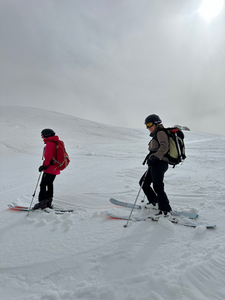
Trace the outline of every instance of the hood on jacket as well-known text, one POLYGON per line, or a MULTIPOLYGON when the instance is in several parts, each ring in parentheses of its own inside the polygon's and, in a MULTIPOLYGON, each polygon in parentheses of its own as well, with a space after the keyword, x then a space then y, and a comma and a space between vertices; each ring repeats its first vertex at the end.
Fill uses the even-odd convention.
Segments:
POLYGON ((44 143, 47 144, 47 142, 51 141, 55 142, 59 140, 59 138, 56 134, 55 136, 46 138, 43 139, 44 143))

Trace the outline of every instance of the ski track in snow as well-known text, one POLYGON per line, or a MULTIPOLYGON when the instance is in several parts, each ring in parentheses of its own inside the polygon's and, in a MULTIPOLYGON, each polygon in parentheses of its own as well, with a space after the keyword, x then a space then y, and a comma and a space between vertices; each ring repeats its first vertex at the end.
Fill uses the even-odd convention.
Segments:
MULTIPOLYGON (((110 196, 133 204, 139 189, 138 181, 147 168, 141 165, 146 154, 149 137, 146 131, 111 127, 52 112, 29 108, 1 107, 0 118, 3 129, 0 134, 0 160, 2 169, 0 207, 0 280, 1 300, 72 300, 76 299, 91 300, 181 300, 224 299, 225 295, 224 279, 225 275, 225 242, 223 241, 225 204, 224 177, 225 171, 224 160, 225 137, 201 133, 185 132, 187 160, 181 165, 167 171, 165 178, 165 187, 173 208, 198 212, 200 217, 192 222, 203 223, 216 223, 217 229, 206 230, 202 225, 194 229, 172 224, 167 220, 139 222, 130 222, 128 228, 124 228, 126 221, 112 219, 106 216, 105 210, 110 210, 117 213, 128 214, 131 210, 113 206, 109 201, 110 196), (27 212, 18 212, 7 209, 7 203, 14 202, 29 206, 38 176, 37 168, 41 165, 42 145, 39 132, 45 127, 52 127, 65 142, 72 164, 55 180, 55 204, 67 208, 73 208, 74 212, 61 215, 33 212, 27 217, 27 212)), ((134 210, 133 215, 145 215, 152 212, 145 210, 134 210)), ((142 192, 137 204, 144 198, 142 192)), ((37 202, 38 188, 34 201, 37 202)))

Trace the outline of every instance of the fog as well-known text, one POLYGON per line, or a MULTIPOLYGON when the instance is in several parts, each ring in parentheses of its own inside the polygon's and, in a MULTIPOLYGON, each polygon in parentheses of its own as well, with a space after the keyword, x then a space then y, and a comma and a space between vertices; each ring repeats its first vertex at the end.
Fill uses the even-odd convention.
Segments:
POLYGON ((52 1, 40 0, 0 0, 0 104, 28 106, 49 109, 86 119, 111 125, 134 128, 143 128, 146 115, 157 113, 166 127, 176 124, 187 126, 192 130, 224 135, 225 123, 225 17, 224 8, 214 19, 206 20, 198 12, 202 1, 194 0, 173 1, 159 0, 110 0, 76 0, 52 1))

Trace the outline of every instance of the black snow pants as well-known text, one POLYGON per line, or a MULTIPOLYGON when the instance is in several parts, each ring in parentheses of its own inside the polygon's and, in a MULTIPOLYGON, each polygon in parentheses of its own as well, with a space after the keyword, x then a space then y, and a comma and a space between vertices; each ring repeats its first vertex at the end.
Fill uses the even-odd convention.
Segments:
POLYGON ((142 188, 150 204, 151 203, 157 202, 159 207, 159 210, 166 211, 170 211, 172 210, 170 206, 169 201, 166 194, 164 190, 164 181, 163 183, 165 173, 168 169, 168 163, 165 161, 159 160, 161 161, 157 161, 150 167, 149 167, 147 175, 143 175, 139 182, 140 186, 141 186, 144 179, 144 183, 142 187, 142 188), (152 189, 151 184, 153 184, 153 188, 152 189))
POLYGON ((38 199, 40 203, 41 202, 48 199, 53 197, 53 183, 55 179, 56 175, 47 173, 43 173, 42 179, 40 185, 40 190, 38 199))

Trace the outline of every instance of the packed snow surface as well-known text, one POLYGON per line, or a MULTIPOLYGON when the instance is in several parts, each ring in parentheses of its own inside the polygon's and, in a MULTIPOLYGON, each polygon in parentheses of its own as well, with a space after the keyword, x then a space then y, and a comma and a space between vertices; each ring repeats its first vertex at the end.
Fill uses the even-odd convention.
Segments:
MULTIPOLYGON (((150 139, 147 130, 142 130, 114 127, 87 121, 74 117, 40 109, 2 106, 0 110, 1 129, 0 134, 1 190, 0 205, 0 295, 1 300, 126 300, 184 300, 225 299, 225 243, 224 239, 225 227, 225 137, 221 136, 185 131, 186 161, 174 169, 170 167, 165 176, 165 188, 173 209, 199 213, 198 219, 190 221, 199 224, 195 229, 173 224, 166 220, 158 222, 130 222, 128 228, 123 228, 127 221, 111 219, 105 214, 106 210, 119 214, 129 215, 130 209, 113 206, 109 201, 110 196, 122 201, 134 203, 139 190, 138 181, 147 168, 142 163, 147 153, 147 145, 150 139), (54 204, 66 208, 73 208, 74 212, 61 215, 42 212, 17 212, 7 208, 7 203, 16 202, 21 205, 30 205, 39 175, 38 168, 42 163, 43 142, 39 133, 45 128, 53 128, 65 144, 72 163, 55 179, 55 193, 54 204), (217 224, 216 228, 206 230, 203 224, 217 224)), ((155 213, 150 210, 134 210, 135 217, 155 213)), ((144 197, 142 191, 136 203, 141 204, 144 197)), ((38 187, 33 203, 37 203, 38 187)))

